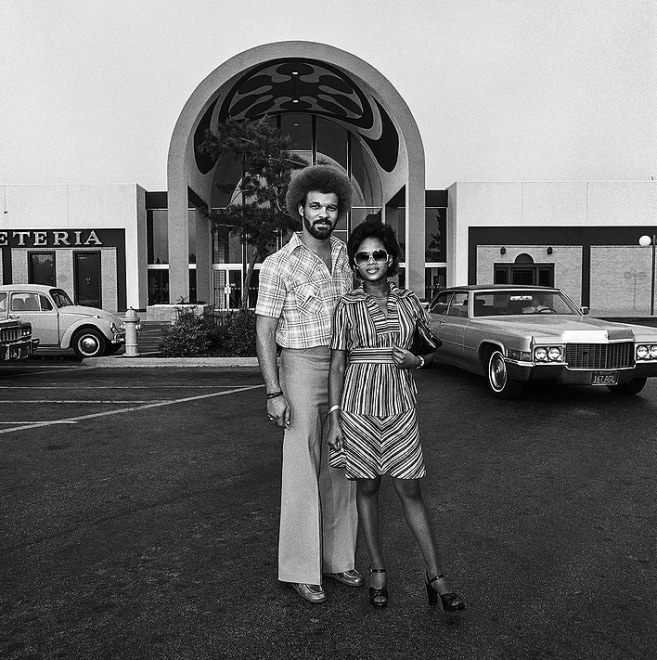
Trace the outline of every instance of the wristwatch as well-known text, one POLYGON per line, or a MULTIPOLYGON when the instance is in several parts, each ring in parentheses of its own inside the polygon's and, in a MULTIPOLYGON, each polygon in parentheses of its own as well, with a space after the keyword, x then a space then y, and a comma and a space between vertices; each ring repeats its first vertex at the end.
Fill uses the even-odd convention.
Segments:
POLYGON ((424 367, 425 363, 425 361, 423 357, 421 356, 416 356, 419 358, 420 362, 420 363, 416 368, 416 369, 420 369, 424 367))

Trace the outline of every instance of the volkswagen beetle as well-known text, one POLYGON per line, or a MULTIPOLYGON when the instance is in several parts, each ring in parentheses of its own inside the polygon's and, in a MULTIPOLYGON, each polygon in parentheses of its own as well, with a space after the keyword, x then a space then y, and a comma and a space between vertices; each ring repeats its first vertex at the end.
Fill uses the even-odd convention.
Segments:
POLYGON ((0 286, 0 296, 5 298, 4 311, 0 311, 0 318, 18 319, 31 324, 33 337, 39 339, 39 348, 72 349, 81 359, 113 354, 125 343, 125 330, 122 319, 101 309, 75 304, 63 289, 43 285, 29 284, 12 284, 0 286))

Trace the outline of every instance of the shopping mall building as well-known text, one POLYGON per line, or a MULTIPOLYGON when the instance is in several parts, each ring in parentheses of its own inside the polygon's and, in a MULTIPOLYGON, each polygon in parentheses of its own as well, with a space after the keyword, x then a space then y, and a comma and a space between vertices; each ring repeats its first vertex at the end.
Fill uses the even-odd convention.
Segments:
POLYGON ((290 148, 310 162, 329 162, 345 170, 353 183, 354 207, 335 235, 345 239, 353 227, 372 215, 394 226, 405 254, 399 279, 425 299, 446 285, 491 282, 554 285, 566 291, 575 301, 600 314, 648 314, 650 305, 653 250, 639 247, 639 237, 654 234, 657 221, 657 181, 525 182, 456 182, 445 190, 426 190, 424 145, 412 113, 399 93, 381 73, 356 56, 326 45, 294 41, 268 44, 245 51, 221 65, 199 84, 182 110, 170 140, 167 191, 146 191, 138 185, 0 185, 0 283, 30 282, 52 284, 67 290, 80 301, 112 311, 145 310, 156 305, 201 299, 219 308, 238 308, 245 294, 253 307, 257 293, 257 275, 250 292, 242 291, 242 281, 249 248, 227 230, 212 232, 206 210, 225 207, 228 200, 216 184, 230 180, 238 186, 240 173, 235 160, 227 157, 214 162, 197 150, 206 132, 231 116, 238 119, 270 116, 290 139, 290 148))

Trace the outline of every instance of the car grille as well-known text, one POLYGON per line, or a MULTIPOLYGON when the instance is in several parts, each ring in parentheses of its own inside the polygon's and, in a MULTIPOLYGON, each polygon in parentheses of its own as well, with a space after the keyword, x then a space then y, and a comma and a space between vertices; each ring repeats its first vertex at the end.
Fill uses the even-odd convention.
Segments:
POLYGON ((13 342, 18 341, 21 337, 21 327, 14 327, 12 328, 6 328, 0 330, 0 342, 5 343, 13 342))
POLYGON ((612 344, 567 344, 565 348, 565 358, 570 369, 613 369, 626 368, 634 366, 634 342, 625 342, 612 344))

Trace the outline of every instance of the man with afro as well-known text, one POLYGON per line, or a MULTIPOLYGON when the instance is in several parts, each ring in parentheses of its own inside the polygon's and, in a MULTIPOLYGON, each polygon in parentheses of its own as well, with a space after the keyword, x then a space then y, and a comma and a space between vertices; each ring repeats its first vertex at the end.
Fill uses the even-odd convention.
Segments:
POLYGON ((322 438, 328 415, 328 378, 332 316, 338 298, 352 289, 353 277, 344 243, 331 235, 351 207, 351 184, 345 173, 332 166, 315 164, 293 174, 286 198, 288 212, 302 221, 302 227, 281 250, 266 258, 260 271, 259 292, 256 309, 257 354, 266 389, 266 406, 269 419, 284 429, 278 569, 278 580, 289 583, 307 601, 320 604, 326 600, 321 577, 328 576, 348 586, 359 587, 365 582, 355 567, 357 520, 354 485, 345 478, 344 471, 329 467, 327 443, 322 438))

